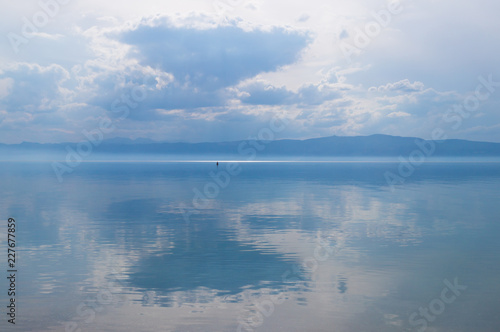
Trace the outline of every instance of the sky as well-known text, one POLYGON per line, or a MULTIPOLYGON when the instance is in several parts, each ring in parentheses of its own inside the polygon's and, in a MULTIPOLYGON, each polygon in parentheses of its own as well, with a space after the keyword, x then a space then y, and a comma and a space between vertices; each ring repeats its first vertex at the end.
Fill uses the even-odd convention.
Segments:
POLYGON ((433 131, 439 129, 449 138, 500 142, 500 22, 498 18, 500 3, 492 0, 405 0, 397 1, 367 0, 294 1, 270 0, 188 0, 184 1, 74 0, 0 1, 0 143, 38 142, 43 143, 78 142, 86 139, 86 133, 101 133, 103 138, 148 138, 156 141, 187 142, 243 140, 256 136, 276 118, 286 119, 286 127, 274 137, 302 139, 335 135, 345 136, 383 134, 431 139, 433 131))

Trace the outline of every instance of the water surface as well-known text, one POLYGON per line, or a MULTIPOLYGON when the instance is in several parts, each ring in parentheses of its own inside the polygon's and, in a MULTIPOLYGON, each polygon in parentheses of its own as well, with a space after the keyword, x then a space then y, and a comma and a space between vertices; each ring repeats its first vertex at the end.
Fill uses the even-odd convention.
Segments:
MULTIPOLYGON (((13 216, 17 223, 18 277, 17 320, 16 331, 153 331, 417 331, 426 327, 427 331, 500 331, 500 288, 498 281, 500 267, 499 214, 500 163, 426 163, 392 191, 384 177, 385 171, 397 172, 398 163, 241 163, 239 175, 221 176, 227 165, 210 163, 131 163, 83 163, 59 183, 49 163, 0 163, 1 213, 3 220, 13 216), (466 286, 466 290, 447 290, 447 282, 466 286), (419 309, 428 310, 427 317, 419 309)), ((1 246, 6 249, 6 226, 2 226, 1 246)), ((9 299, 2 289, 0 299, 3 308, 9 299)), ((0 326, 11 328, 3 317, 0 326)))

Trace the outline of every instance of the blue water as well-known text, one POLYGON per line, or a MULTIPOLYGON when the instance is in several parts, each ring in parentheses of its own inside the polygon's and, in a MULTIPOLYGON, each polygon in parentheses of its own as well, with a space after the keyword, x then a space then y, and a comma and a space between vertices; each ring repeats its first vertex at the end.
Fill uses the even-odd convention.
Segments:
POLYGON ((1 330, 40 331, 216 331, 500 331, 500 239, 500 163, 427 163, 420 166, 400 184, 390 187, 384 176, 388 171, 398 175, 398 163, 240 163, 232 176, 224 163, 163 163, 82 163, 59 182, 49 163, 0 163, 0 195, 2 270, 7 271, 7 218, 15 218, 17 259, 16 326, 7 323, 6 308, 8 302, 6 277, 0 284, 1 330))

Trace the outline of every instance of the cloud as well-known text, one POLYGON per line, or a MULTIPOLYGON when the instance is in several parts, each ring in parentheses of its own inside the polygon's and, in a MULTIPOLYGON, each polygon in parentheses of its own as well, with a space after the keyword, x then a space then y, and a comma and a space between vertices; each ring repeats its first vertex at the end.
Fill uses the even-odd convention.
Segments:
POLYGON ((241 101, 247 104, 254 105, 290 105, 296 101, 296 94, 290 91, 283 86, 281 87, 276 87, 270 84, 267 84, 263 82, 256 82, 251 84, 244 87, 242 95, 241 101))
POLYGON ((4 92, 0 100, 0 107, 10 112, 26 111, 31 113, 53 111, 64 96, 63 85, 70 77, 69 73, 62 67, 58 65, 42 66, 35 64, 20 63, 13 66, 6 68, 0 76, 3 84, 0 84, 0 90, 4 92))
POLYGON ((64 35, 60 34, 51 34, 43 32, 34 32, 30 34, 34 37, 38 37, 53 40, 57 40, 64 37, 64 35))
POLYGON ((388 114, 387 116, 390 118, 407 117, 411 116, 411 114, 404 112, 399 111, 397 112, 393 112, 388 114))
POLYGON ((167 19, 163 18, 142 23, 128 30, 118 33, 117 39, 132 47, 129 56, 137 59, 141 65, 159 69, 174 76, 174 82, 163 93, 162 107, 166 109, 208 107, 224 105, 226 95, 224 89, 235 85, 241 81, 262 73, 275 71, 281 67, 295 62, 299 59, 300 53, 309 43, 309 37, 304 34, 277 28, 267 31, 255 29, 248 31, 233 25, 202 28, 176 26, 167 19))
MULTIPOLYGON (((210 25, 192 26, 188 17, 183 23, 175 25, 165 18, 143 19, 139 24, 100 28, 95 26, 79 32, 89 41, 87 47, 94 55, 81 64, 67 69, 57 64, 45 66, 34 63, 19 63, 8 66, 0 75, 0 108, 7 111, 3 123, 4 134, 23 127, 32 129, 32 138, 37 131, 42 141, 51 135, 62 138, 66 134, 78 135, 83 127, 91 127, 103 116, 116 117, 112 110, 117 101, 122 107, 126 98, 137 88, 144 95, 140 102, 133 102, 127 117, 121 124, 122 132, 130 133, 142 127, 140 121, 150 126, 155 121, 158 132, 166 132, 176 128, 208 134, 214 130, 210 127, 224 127, 224 122, 233 124, 235 136, 251 126, 248 122, 265 123, 246 110, 238 108, 227 111, 232 96, 231 90, 239 82, 262 73, 273 71, 299 60, 301 52, 310 40, 306 34, 279 28, 245 30, 234 25, 210 25), (47 127, 43 135, 39 132, 47 127)), ((275 100, 276 105, 284 100, 275 100)), ((283 89, 286 94, 293 94, 283 89)))
POLYGON ((290 105, 294 104, 304 106, 320 105, 328 101, 340 98, 343 92, 348 86, 340 82, 336 72, 332 70, 325 72, 323 79, 317 83, 309 83, 301 85, 296 91, 289 90, 284 86, 277 87, 270 83, 260 80, 250 80, 239 85, 237 90, 239 98, 243 103, 251 105, 290 105))
POLYGON ((14 82, 12 78, 7 77, 7 78, 0 79, 0 100, 4 98, 10 94, 14 82))
POLYGON ((338 98, 342 95, 332 85, 326 84, 308 84, 301 87, 298 92, 298 96, 300 103, 307 105, 320 105, 327 101, 338 98))
POLYGON ((416 81, 412 83, 407 79, 406 79, 393 83, 387 83, 386 85, 382 85, 378 87, 373 87, 369 88, 369 91, 390 92, 416 92, 424 90, 425 85, 421 82, 416 81))

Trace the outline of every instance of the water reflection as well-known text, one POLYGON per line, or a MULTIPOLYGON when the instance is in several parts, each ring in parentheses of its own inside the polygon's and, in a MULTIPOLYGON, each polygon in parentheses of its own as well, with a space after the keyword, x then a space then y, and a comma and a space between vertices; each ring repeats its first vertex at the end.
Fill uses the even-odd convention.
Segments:
MULTIPOLYGON (((23 318, 19 326, 21 330, 60 331, 71 321, 84 330, 117 331, 157 331, 159 326, 168 331, 273 331, 278 329, 331 331, 333 325, 340 331, 378 330, 397 331, 412 328, 407 316, 439 295, 444 278, 460 277, 471 289, 433 323, 435 329, 459 331, 462 322, 485 309, 472 306, 478 298, 492 306, 498 294, 493 290, 500 260, 497 218, 500 208, 496 201, 500 176, 499 164, 426 164, 393 193, 388 189, 383 176, 384 171, 396 169, 397 164, 249 164, 205 207, 192 215, 190 225, 186 223, 178 206, 189 204, 193 198, 193 188, 202 188, 210 179, 211 164, 131 164, 83 164, 60 185, 48 164, 0 164, 0 179, 4 194, 0 209, 20 222, 19 237, 22 254, 19 268, 22 288, 23 318)), ((500 322, 486 310, 484 324, 496 325, 500 322)))
POLYGON ((239 292, 244 286, 265 284, 269 287, 278 286, 281 282, 281 274, 291 267, 291 263, 286 261, 282 255, 269 252, 260 251, 257 247, 243 244, 231 239, 227 236, 220 235, 217 229, 209 224, 175 241, 170 250, 158 251, 148 257, 144 257, 129 272, 130 284, 135 287, 159 291, 182 291, 191 290, 201 287, 209 288, 221 294, 225 293, 232 294, 239 292))

